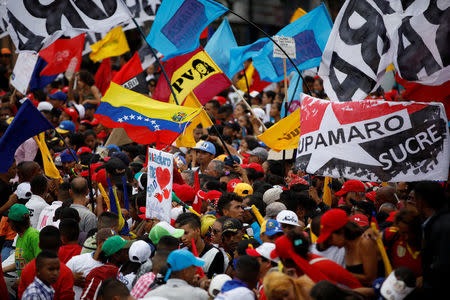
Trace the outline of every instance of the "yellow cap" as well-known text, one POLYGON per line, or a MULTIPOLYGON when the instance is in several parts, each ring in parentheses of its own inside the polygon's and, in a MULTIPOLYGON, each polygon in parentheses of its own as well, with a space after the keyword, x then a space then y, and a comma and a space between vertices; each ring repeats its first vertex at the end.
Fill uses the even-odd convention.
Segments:
POLYGON ((240 196, 243 197, 245 197, 253 194, 253 189, 249 184, 245 183, 239 183, 235 185, 234 192, 235 193, 240 196))

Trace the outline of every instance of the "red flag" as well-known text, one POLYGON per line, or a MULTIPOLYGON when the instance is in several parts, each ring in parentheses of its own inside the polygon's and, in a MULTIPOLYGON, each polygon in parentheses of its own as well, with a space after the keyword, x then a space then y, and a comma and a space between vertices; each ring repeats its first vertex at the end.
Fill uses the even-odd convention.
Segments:
MULTIPOLYGON (((193 92, 201 104, 205 104, 222 91, 230 86, 231 82, 225 74, 220 69, 203 49, 202 46, 190 53, 178 56, 168 60, 164 63, 164 68, 170 81, 180 105, 191 91, 193 92)), ((169 102, 171 96, 171 91, 164 76, 160 76, 155 90, 151 97, 164 102, 169 102)))
POLYGON ((259 74, 257 70, 255 68, 255 71, 253 73, 252 80, 250 88, 250 91, 255 91, 262 92, 264 88, 265 88, 272 83, 270 82, 262 81, 259 74))
POLYGON ((402 100, 407 100, 425 102, 439 102, 443 103, 445 108, 447 117, 450 118, 450 81, 445 82, 438 86, 434 86, 424 85, 417 83, 408 81, 399 77, 397 72, 395 78, 397 82, 405 88, 405 90, 402 94, 402 100))
POLYGON ((134 91, 148 96, 149 90, 146 82, 138 52, 136 52, 133 56, 120 70, 120 71, 115 74, 112 80, 114 82, 121 85, 126 88, 134 91))
POLYGON ((110 58, 107 58, 102 60, 100 66, 95 75, 95 83, 97 87, 100 91, 102 95, 104 95, 109 86, 112 79, 112 75, 110 58))
POLYGON ((80 67, 82 54, 85 39, 85 35, 84 33, 74 38, 70 39, 58 39, 52 44, 48 47, 40 51, 39 54, 48 64, 40 73, 41 76, 45 75, 46 76, 55 75, 66 71, 71 63, 75 65, 74 72, 78 71, 80 67))

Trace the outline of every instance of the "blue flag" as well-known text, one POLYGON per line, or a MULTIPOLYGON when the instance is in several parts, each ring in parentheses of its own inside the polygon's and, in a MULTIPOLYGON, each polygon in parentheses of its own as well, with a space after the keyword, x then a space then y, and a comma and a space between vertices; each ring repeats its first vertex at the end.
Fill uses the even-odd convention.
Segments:
POLYGON ((49 83, 53 82, 58 75, 44 76, 46 75, 40 75, 41 72, 47 65, 48 64, 43 58, 39 57, 37 61, 34 69, 32 74, 29 86, 30 91, 33 91, 37 89, 44 89, 49 83))
MULTIPOLYGON (((292 78, 291 78, 287 93, 287 98, 289 110, 286 115, 287 116, 298 108, 300 107, 300 93, 303 92, 303 83, 302 79, 298 73, 294 70, 292 78)), ((286 106, 282 105, 281 113, 281 117, 284 118, 285 116, 285 107, 286 106)))
MULTIPOLYGON (((296 66, 301 70, 317 67, 320 65, 322 54, 325 47, 333 25, 330 17, 323 2, 320 6, 285 27, 276 34, 279 36, 293 37, 296 45, 296 58, 293 60, 296 66)), ((263 81, 276 82, 282 81, 284 76, 283 67, 283 58, 273 58, 273 48, 274 44, 272 42, 266 44, 253 58, 253 64, 258 71, 263 81)), ((288 74, 295 68, 287 59, 287 72, 288 74)))
POLYGON ((213 60, 230 79, 235 74, 229 72, 230 62, 230 52, 231 48, 237 47, 237 43, 234 36, 227 18, 225 18, 219 27, 214 34, 210 39, 204 49, 210 56, 213 60))
POLYGON ((209 24, 223 14, 229 10, 215 1, 209 0, 178 0, 176 1, 163 1, 157 12, 154 23, 152 25, 150 33, 146 38, 150 45, 155 48, 164 55, 164 60, 196 50, 199 46, 199 39, 202 32, 209 24))
POLYGON ((255 55, 270 41, 269 38, 261 38, 253 43, 245 46, 237 47, 230 49, 230 57, 232 57, 230 64, 229 70, 229 74, 231 74, 231 78, 238 72, 244 69, 243 63, 248 59, 255 55))
POLYGON ((50 123, 37 109, 30 100, 26 100, 21 106, 13 120, 0 140, 0 173, 6 173, 12 164, 13 164, 15 152, 20 145, 28 139, 40 133, 49 129, 55 129, 50 123))

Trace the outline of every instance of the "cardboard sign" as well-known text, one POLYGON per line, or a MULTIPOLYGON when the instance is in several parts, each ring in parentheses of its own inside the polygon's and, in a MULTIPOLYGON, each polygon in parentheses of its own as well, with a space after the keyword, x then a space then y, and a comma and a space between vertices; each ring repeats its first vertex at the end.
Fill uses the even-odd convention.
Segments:
MULTIPOLYGON (((273 38, 281 47, 292 59, 296 59, 296 46, 295 41, 293 37, 279 36, 274 36, 273 38)), ((279 47, 275 44, 273 46, 273 57, 283 58, 287 58, 287 57, 279 47)))
POLYGON ((149 147, 148 160, 148 181, 147 188, 146 211, 146 217, 151 218, 156 218, 161 221, 165 221, 170 223, 170 213, 172 206, 172 195, 173 173, 173 155, 169 153, 150 148, 149 147))
POLYGON ((11 76, 11 83, 21 94, 26 94, 31 78, 36 63, 39 56, 37 54, 29 52, 21 52, 18 57, 11 76))

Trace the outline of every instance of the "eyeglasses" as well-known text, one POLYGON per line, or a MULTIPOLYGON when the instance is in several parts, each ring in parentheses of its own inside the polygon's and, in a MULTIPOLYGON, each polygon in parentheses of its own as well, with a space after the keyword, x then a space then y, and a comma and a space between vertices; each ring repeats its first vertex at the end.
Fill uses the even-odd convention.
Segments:
POLYGON ((220 233, 221 231, 217 229, 215 229, 210 226, 208 231, 213 234, 216 235, 220 233))

